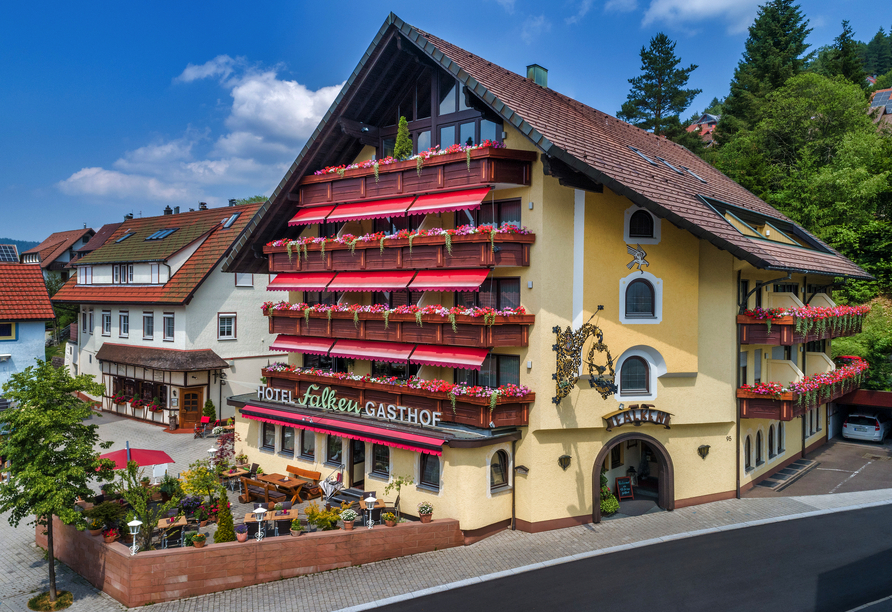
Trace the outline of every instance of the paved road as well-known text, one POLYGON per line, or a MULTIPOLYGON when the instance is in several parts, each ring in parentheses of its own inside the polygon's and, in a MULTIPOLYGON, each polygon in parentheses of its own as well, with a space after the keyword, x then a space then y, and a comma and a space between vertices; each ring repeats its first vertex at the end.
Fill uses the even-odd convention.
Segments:
MULTIPOLYGON (((644 547, 560 565, 445 592, 381 608, 388 612, 410 612, 518 610, 586 610, 613 611, 646 610, 713 611, 717 610, 804 611, 845 611, 892 595, 892 550, 887 530, 891 509, 886 506, 730 531, 644 547)), ((865 608, 870 612, 889 608, 889 601, 865 608)))

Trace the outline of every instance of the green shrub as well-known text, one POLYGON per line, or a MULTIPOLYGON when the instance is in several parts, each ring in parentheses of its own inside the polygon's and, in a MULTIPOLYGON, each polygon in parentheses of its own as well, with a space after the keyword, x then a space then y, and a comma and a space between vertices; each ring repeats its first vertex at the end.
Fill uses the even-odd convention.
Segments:
POLYGON ((412 155, 412 141, 410 137, 406 117, 400 117, 398 127, 398 131, 395 143, 393 157, 399 160, 403 160, 406 159, 412 155))
POLYGON ((600 503, 601 511, 602 515, 610 515, 616 513, 619 509, 619 503, 614 495, 610 494, 608 498, 602 499, 600 503))
POLYGON ((205 403, 203 409, 203 416, 209 417, 209 418, 216 421, 216 408, 213 402, 209 398, 205 403))
POLYGON ((125 509, 120 503, 112 501, 107 501, 94 506, 94 507, 88 510, 83 513, 87 518, 100 521, 107 526, 116 526, 126 513, 125 509))
POLYGON ((226 493, 221 489, 221 493, 218 505, 218 527, 214 537, 214 542, 216 543, 236 541, 232 514, 228 502, 226 493))

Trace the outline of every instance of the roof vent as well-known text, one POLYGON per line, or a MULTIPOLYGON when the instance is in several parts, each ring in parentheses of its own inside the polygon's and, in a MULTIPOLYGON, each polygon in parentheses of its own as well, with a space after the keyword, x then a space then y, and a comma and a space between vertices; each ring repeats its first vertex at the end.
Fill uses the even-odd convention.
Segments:
POLYGON ((199 205, 199 210, 207 210, 207 204, 204 202, 200 202, 199 205))
POLYGON ((548 88, 547 82, 548 70, 545 68, 537 64, 532 64, 527 66, 527 78, 533 81, 544 88, 548 88))
POLYGON ((173 211, 172 210, 170 206, 169 205, 164 208, 163 213, 165 215, 171 215, 173 211))
POLYGON ((128 213, 124 215, 124 219, 125 221, 132 220, 134 217, 133 213, 128 213))
POLYGON ((237 199, 229 199, 228 202, 229 202, 229 206, 232 207, 236 206, 237 199))

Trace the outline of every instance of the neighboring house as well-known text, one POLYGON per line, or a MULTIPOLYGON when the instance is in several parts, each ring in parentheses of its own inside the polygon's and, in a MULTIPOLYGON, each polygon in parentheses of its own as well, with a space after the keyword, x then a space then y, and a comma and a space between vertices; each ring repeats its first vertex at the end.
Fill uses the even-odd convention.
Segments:
POLYGON ((868 112, 875 123, 882 125, 892 124, 892 97, 892 88, 887 89, 878 90, 872 94, 871 99, 870 107, 868 112))
POLYGON ((18 263, 5 263, 0 263, 0 410, 8 405, 3 399, 2 387, 9 379, 11 375, 35 364, 37 359, 45 359, 46 322, 55 318, 43 277, 39 268, 18 263))
POLYGON ((221 398, 255 387, 255 372, 268 361, 266 322, 259 309, 269 277, 265 274, 224 274, 218 266, 260 205, 254 204, 127 220, 109 234, 105 241, 75 263, 77 273, 53 298, 55 302, 80 304, 79 333, 74 335, 75 343, 66 361, 78 374, 91 374, 106 385, 102 408, 157 422, 168 423, 168 415, 177 416, 180 427, 191 427, 199 420, 204 402, 210 398, 225 418, 233 410, 221 407, 221 398), (133 406, 129 401, 138 395, 143 400, 158 399, 159 412, 133 406), (126 397, 128 401, 115 405, 112 396, 126 397))
POLYGON ((64 282, 68 280, 71 274, 70 270, 66 269, 66 265, 72 260, 77 258, 77 249, 89 243, 95 232, 90 227, 84 229, 53 233, 37 246, 22 253, 21 262, 27 264, 39 264, 46 279, 54 277, 64 282))
MULTIPOLYGON (((73 271, 75 262, 79 259, 91 253, 105 243, 108 239, 119 227, 122 223, 110 223, 102 226, 85 245, 76 250, 75 255, 65 267, 73 271)), ((132 215, 128 215, 124 220, 132 219, 132 215)))
POLYGON ((404 510, 431 500, 438 516, 458 519, 468 538, 482 537, 515 521, 519 530, 538 531, 600 520, 601 473, 613 491, 628 476, 635 496, 669 509, 733 497, 786 467, 831 436, 832 399, 857 385, 856 366, 830 375, 845 377, 820 391, 773 393, 770 381, 782 386, 836 369, 830 358, 830 338, 856 333, 858 317, 818 322, 807 335, 788 318, 768 325, 743 315, 747 309, 833 305, 825 291, 841 278, 870 279, 869 274, 691 152, 550 89, 540 68, 528 79, 406 23, 391 13, 303 150, 224 263, 224 271, 278 274, 269 288, 289 293, 289 304, 270 305, 270 344, 287 364, 253 373, 257 391, 232 398, 241 450, 271 474, 294 464, 326 474, 343 468, 346 484, 379 494, 395 476, 413 478, 400 492, 404 510), (406 116, 415 148, 454 147, 452 153, 374 165, 392 150, 399 116, 406 116), (495 138, 503 147, 460 148, 495 138))
POLYGON ((713 133, 720 119, 721 115, 716 115, 704 113, 699 119, 686 128, 686 132, 696 132, 700 134, 703 141, 709 146, 714 142, 714 138, 713 133))

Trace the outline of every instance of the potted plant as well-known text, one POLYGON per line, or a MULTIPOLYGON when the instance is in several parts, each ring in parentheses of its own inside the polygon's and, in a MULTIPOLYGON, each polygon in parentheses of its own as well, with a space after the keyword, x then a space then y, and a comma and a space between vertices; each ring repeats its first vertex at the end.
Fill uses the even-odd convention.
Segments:
POLYGON ((209 515, 208 510, 204 504, 202 504, 195 510, 194 514, 195 520, 199 522, 200 527, 203 527, 207 525, 209 515))
POLYGON ((242 453, 241 454, 237 454, 235 457, 235 461, 237 465, 246 465, 248 462, 248 457, 246 454, 242 453))
POLYGON ((387 527, 395 527, 397 518, 395 514, 390 512, 382 513, 381 517, 387 527))
POLYGON ((350 509, 345 509, 340 513, 340 517, 343 522, 344 530, 353 530, 354 526, 354 522, 360 517, 354 510, 350 509))
POLYGON ((97 536, 101 534, 103 529, 104 523, 100 520, 94 518, 88 522, 88 529, 91 536, 97 536))
POLYGON ((105 543, 113 543, 116 539, 120 537, 119 531, 114 527, 107 527, 102 531, 102 535, 105 543))
POLYGON ((243 524, 238 524, 240 525, 236 525, 234 529, 236 536, 238 542, 246 542, 248 537, 247 530, 247 525, 243 524))
POLYGON ((419 502, 418 507, 418 513, 422 523, 430 523, 432 519, 432 516, 434 509, 433 505, 429 501, 419 502))
POLYGON ((205 546, 206 540, 207 535, 200 533, 191 535, 191 541, 192 545, 196 548, 201 548, 205 546))
POLYGON ((300 536, 303 532, 303 526, 300 519, 297 518, 292 521, 290 531, 291 536, 300 536))
POLYGON ((283 507, 284 507, 282 503, 275 503, 274 508, 275 514, 279 515, 283 514, 283 507))
POLYGON ((159 490, 161 494, 161 502, 168 502, 174 495, 178 493, 180 486, 179 480, 171 475, 166 473, 162 478, 160 483, 159 490))

